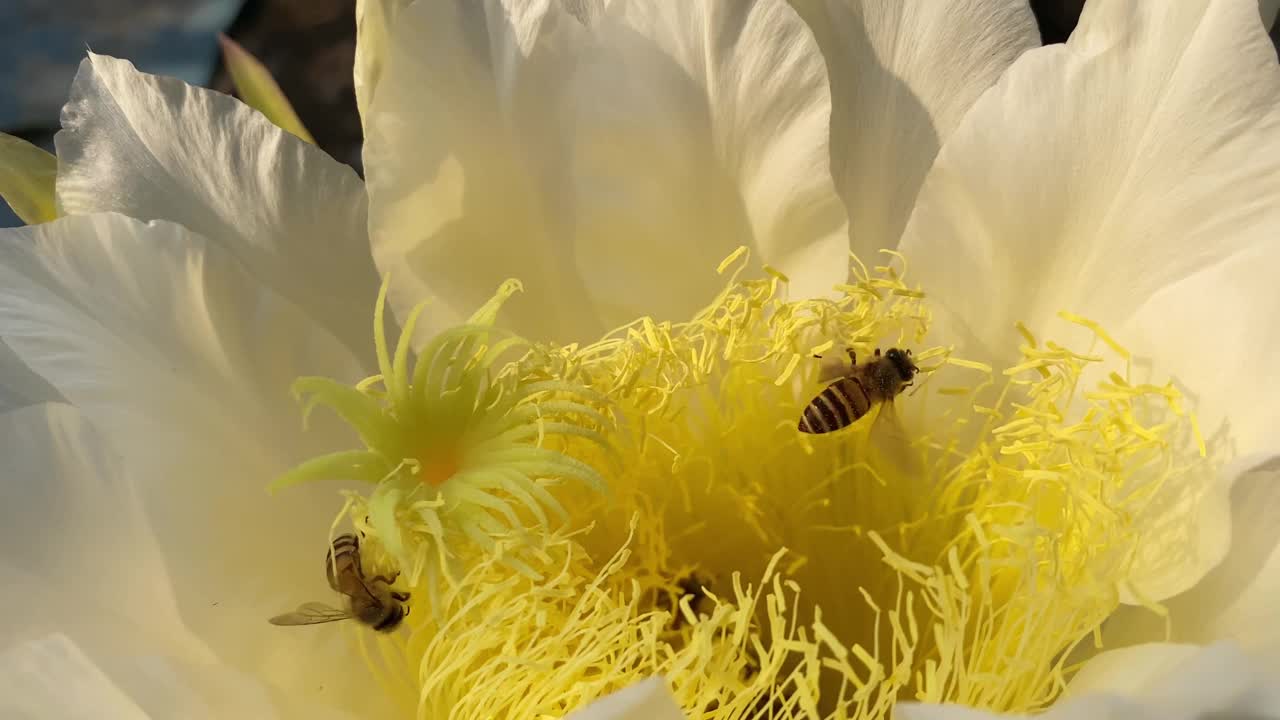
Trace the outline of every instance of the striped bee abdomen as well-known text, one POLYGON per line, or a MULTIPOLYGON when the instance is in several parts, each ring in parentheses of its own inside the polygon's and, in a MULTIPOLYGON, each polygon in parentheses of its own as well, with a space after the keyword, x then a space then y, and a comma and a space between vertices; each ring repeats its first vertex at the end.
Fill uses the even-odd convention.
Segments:
POLYGON ((797 428, 802 432, 816 434, 829 433, 848 426, 866 414, 871 406, 870 396, 860 381, 853 377, 844 377, 829 385, 812 400, 803 412, 797 428))
POLYGON ((325 558, 325 566, 327 578, 331 587, 339 592, 343 591, 342 580, 353 573, 359 576, 360 568, 359 541, 356 535, 348 533, 339 536, 334 539, 330 549, 325 558))

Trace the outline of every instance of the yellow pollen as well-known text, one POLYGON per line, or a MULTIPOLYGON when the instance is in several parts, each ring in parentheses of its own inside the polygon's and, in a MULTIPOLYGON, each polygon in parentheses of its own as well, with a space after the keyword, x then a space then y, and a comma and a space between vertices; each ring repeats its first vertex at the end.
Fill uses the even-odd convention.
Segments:
MULTIPOLYGON (((1137 597, 1138 559, 1157 546, 1173 559, 1195 528, 1176 517, 1154 515, 1171 495, 1193 509, 1202 490, 1188 479, 1203 453, 1185 453, 1200 437, 1175 388, 1131 381, 1127 351, 1094 322, 1065 312, 1062 318, 1090 329, 1105 352, 1041 342, 1023 325, 1020 358, 998 369, 928 344, 928 296, 908 284, 905 257, 870 269, 853 257, 851 278, 835 299, 785 300, 786 277, 775 271, 744 279, 748 253, 740 248, 717 268, 731 277, 708 307, 682 323, 640 318, 585 347, 516 343, 504 364, 479 349, 501 344, 489 314, 467 346, 447 353, 453 359, 478 355, 499 388, 465 412, 469 428, 496 411, 502 422, 481 439, 464 432, 453 463, 381 452, 370 496, 353 499, 348 514, 396 568, 417 568, 408 538, 450 553, 432 565, 452 572, 447 583, 434 583, 428 570, 408 575, 415 603, 400 635, 360 635, 387 690, 403 698, 419 718, 557 718, 643 678, 661 674, 690 718, 888 718, 899 701, 953 702, 1008 713, 1040 710, 1058 696, 1073 670, 1065 658, 1092 641, 1125 592, 1137 597), (803 407, 822 387, 815 355, 847 348, 868 359, 876 348, 909 347, 922 370, 913 388, 836 433, 809 436, 796 430, 803 407), (412 493, 399 477, 440 494, 385 502, 378 493, 412 493), (450 532, 423 518, 425 504, 441 524, 470 522, 474 531, 450 532), (1084 379, 1089 368, 1114 370, 1095 383, 1084 379)), ((448 384, 407 382, 387 350, 381 386, 390 397, 429 393, 423 408, 444 407, 457 392, 448 384)), ((417 429, 428 417, 401 413, 393 402, 394 424, 417 429)))

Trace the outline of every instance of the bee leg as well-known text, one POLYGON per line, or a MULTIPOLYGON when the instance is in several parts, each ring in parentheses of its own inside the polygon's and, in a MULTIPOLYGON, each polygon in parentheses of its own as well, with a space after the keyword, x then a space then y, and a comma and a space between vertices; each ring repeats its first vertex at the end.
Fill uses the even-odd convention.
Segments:
POLYGON ((881 350, 880 348, 876 348, 874 354, 876 358, 880 358, 881 356, 881 350))
POLYGON ((852 365, 857 365, 856 354, 853 348, 850 347, 845 349, 850 358, 852 365))
POLYGON ((392 598, 400 602, 404 602, 410 600, 410 594, 405 592, 391 592, 390 594, 392 598))
POLYGON ((375 576, 368 579, 371 582, 381 582, 387 585, 392 585, 398 577, 399 573, 395 573, 389 577, 384 575, 375 576))

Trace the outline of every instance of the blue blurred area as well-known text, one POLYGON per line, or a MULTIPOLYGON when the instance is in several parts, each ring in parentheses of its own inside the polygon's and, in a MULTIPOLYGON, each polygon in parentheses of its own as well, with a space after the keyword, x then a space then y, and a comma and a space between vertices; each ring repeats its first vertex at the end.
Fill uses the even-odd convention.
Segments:
POLYGON ((18 218, 12 212, 6 203, 0 200, 0 228, 7 227, 16 227, 22 224, 18 218))
MULTIPOLYGON (((19 133, 52 151, 52 134, 59 126, 59 112, 77 68, 87 50, 128 59, 145 72, 175 76, 193 84, 207 84, 217 58, 216 33, 227 29, 239 10, 242 0, 0 0, 0 131, 19 133)), ((0 201, 0 228, 21 224, 4 203, 0 201)))

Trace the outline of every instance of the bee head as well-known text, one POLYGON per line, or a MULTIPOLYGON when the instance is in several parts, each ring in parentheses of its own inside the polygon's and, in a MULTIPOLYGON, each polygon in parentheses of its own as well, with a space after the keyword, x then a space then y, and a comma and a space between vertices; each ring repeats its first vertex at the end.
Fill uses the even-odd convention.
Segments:
POLYGON ((910 381, 919 370, 912 360, 910 350, 903 350, 896 348, 892 348, 887 351, 885 356, 893 365, 904 382, 910 381))

